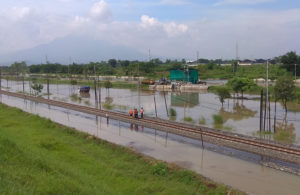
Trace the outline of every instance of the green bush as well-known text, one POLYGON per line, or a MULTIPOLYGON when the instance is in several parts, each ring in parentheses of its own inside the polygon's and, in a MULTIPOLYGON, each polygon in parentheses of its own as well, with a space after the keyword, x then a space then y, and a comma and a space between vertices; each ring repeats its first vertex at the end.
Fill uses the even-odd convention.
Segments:
POLYGON ((204 125, 206 124, 206 119, 203 117, 202 116, 199 120, 199 124, 204 125))
POLYGON ((170 116, 177 116, 177 113, 175 109, 174 108, 170 108, 169 111, 170 112, 170 116))
POLYGON ((114 105, 110 103, 106 102, 102 104, 105 109, 112 110, 114 107, 114 105))
POLYGON ((184 117, 184 121, 192 123, 194 123, 194 120, 190 117, 184 117))
POLYGON ((215 125, 222 125, 224 123, 222 115, 215 114, 214 116, 213 114, 213 120, 215 125))
POLYGON ((71 85, 77 85, 77 80, 71 80, 70 84, 71 82, 71 85))
POLYGON ((158 163, 153 167, 153 171, 151 172, 155 175, 158 175, 163 176, 167 175, 168 172, 167 167, 165 163, 160 162, 158 163))
POLYGON ((108 80, 104 82, 104 87, 107 89, 112 88, 112 83, 108 80))

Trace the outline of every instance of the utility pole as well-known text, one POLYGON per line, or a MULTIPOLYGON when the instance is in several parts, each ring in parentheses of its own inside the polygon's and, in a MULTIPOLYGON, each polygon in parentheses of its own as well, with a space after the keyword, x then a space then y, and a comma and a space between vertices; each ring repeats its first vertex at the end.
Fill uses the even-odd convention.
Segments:
POLYGON ((0 66, 0 91, 1 89, 2 85, 1 87, 2 81, 2 71, 0 66))
POLYGON ((298 64, 295 64, 295 82, 296 80, 296 65, 298 64))
POLYGON ((155 93, 155 91, 153 95, 154 97, 155 111, 156 117, 157 119, 157 111, 156 104, 155 93))
POLYGON ((238 61, 239 60, 238 51, 238 42, 236 42, 236 60, 238 61))
MULTIPOLYGON (((267 59, 267 66, 266 81, 266 106, 265 104, 266 107, 269 106, 269 85, 268 78, 269 74, 268 76, 269 72, 269 62, 267 59)), ((268 124, 270 123, 267 123, 267 130, 270 130, 270 128, 268 124)), ((268 109, 267 110, 268 112, 268 109)), ((268 118, 268 115, 267 116, 268 118)))
POLYGON ((94 85, 95 97, 95 101, 96 107, 98 110, 98 104, 97 89, 96 76, 96 72, 95 63, 94 65, 94 73, 95 77, 94 80, 94 85))
POLYGON ((49 77, 47 75, 47 90, 48 100, 50 95, 49 82, 49 77))
POLYGON ((166 99, 164 85, 163 87, 163 91, 165 104, 167 116, 169 117, 168 109, 166 99))
POLYGON ((263 113, 263 109, 262 111, 263 107, 263 89, 261 89, 261 93, 260 104, 260 133, 262 130, 262 123, 263 115, 262 117, 263 113))
POLYGON ((68 69, 68 75, 70 81, 70 65, 72 60, 70 56, 69 58, 69 62, 68 69))
POLYGON ((24 81, 25 83, 24 78, 24 73, 22 79, 23 79, 22 83, 23 87, 23 93, 25 93, 25 90, 24 81))

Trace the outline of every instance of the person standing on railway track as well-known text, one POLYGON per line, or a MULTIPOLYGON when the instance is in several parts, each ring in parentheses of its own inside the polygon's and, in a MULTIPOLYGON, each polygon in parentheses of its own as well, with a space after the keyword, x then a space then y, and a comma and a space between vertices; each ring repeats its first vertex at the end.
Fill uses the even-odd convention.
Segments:
POLYGON ((143 114, 144 110, 142 106, 140 109, 140 114, 142 119, 143 118, 143 114))
POLYGON ((138 111, 136 107, 134 110, 134 117, 137 118, 138 118, 138 111))
POLYGON ((129 115, 132 116, 133 116, 133 109, 130 109, 129 111, 129 115))

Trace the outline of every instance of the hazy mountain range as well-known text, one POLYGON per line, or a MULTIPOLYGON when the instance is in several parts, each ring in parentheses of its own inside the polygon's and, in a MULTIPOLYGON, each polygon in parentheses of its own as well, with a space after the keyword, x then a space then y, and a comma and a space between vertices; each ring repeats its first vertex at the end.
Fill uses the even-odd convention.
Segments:
POLYGON ((93 62, 111 59, 130 60, 148 60, 148 55, 140 52, 134 49, 122 46, 113 45, 104 41, 94 40, 89 38, 83 37, 68 36, 66 37, 57 39, 53 41, 48 44, 43 44, 33 48, 23 50, 5 55, 0 55, 0 65, 9 65, 14 62, 19 61, 25 61, 28 65, 32 64, 45 63, 47 58, 48 62, 55 63, 68 64, 71 62, 80 63, 84 63, 93 62))

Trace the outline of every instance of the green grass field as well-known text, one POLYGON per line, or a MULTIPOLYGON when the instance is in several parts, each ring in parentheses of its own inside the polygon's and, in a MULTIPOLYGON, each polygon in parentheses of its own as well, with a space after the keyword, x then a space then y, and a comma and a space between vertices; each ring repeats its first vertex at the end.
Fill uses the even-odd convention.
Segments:
POLYGON ((87 134, 79 132, 73 129, 59 125, 49 120, 41 118, 38 116, 29 114, 17 109, 0 104, 0 194, 228 194, 238 194, 240 193, 226 187, 207 180, 192 172, 181 169, 173 165, 163 163, 147 157, 137 154, 129 149, 106 142, 95 138, 87 134))

